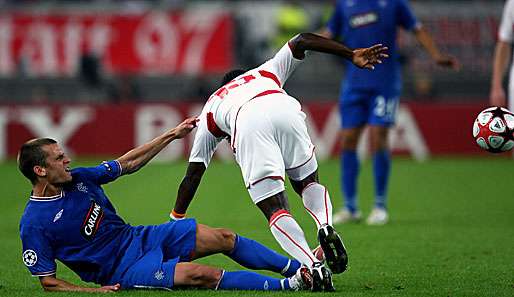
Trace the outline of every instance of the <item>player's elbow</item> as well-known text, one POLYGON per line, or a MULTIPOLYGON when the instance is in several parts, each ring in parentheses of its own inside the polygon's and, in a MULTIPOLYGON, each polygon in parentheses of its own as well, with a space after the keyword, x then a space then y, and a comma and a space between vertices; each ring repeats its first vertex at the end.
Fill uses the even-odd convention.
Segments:
POLYGON ((305 51, 309 49, 312 45, 313 41, 316 37, 320 38, 319 37, 312 33, 301 33, 297 35, 294 38, 289 41, 289 46, 292 52, 294 58, 302 60, 305 56, 305 51))

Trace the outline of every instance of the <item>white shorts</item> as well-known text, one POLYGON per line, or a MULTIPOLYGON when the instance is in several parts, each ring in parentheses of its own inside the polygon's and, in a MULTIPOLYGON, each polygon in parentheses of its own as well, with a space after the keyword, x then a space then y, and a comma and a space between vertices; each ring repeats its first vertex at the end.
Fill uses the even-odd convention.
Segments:
POLYGON ((272 94, 253 99, 247 103, 240 109, 234 124, 232 134, 236 160, 241 169, 245 184, 248 189, 254 203, 257 203, 284 190, 284 180, 286 171, 292 180, 302 180, 317 170, 317 164, 314 152, 314 147, 308 134, 305 122, 305 114, 301 110, 301 105, 296 99, 284 94, 272 94))

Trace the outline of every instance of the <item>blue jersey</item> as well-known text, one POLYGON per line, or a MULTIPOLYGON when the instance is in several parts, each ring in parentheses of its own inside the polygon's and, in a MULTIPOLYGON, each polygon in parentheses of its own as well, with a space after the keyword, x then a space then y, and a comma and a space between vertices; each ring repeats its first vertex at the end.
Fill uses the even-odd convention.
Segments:
POLYGON ((333 14, 328 24, 328 28, 334 37, 341 38, 346 45, 352 48, 362 48, 381 43, 389 48, 390 58, 383 60, 383 64, 376 65, 374 71, 360 69, 349 62, 345 62, 347 66, 346 78, 343 82, 345 88, 364 89, 392 88, 399 91, 401 87, 400 65, 398 59, 396 40, 397 36, 397 27, 400 26, 408 30, 412 30, 418 26, 417 21, 409 7, 406 0, 338 0, 333 14))
POLYGON ((72 181, 64 186, 62 191, 59 195, 44 198, 31 196, 20 222, 20 232, 23 248, 23 262, 34 276, 45 276, 54 274, 56 270, 56 258, 80 276, 82 280, 105 284, 108 280, 131 236, 133 227, 127 224, 117 215, 116 211, 100 186, 114 180, 121 175, 121 165, 116 161, 109 161, 96 167, 86 168, 79 168, 72 170, 72 181))

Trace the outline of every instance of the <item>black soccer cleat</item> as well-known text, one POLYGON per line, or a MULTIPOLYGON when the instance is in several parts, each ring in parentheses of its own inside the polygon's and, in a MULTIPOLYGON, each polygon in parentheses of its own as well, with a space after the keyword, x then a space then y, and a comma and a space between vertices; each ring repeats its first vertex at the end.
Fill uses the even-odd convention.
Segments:
POLYGON ((325 255, 326 261, 328 266, 332 272, 338 274, 346 271, 348 263, 348 257, 346 249, 340 237, 331 225, 322 225, 318 232, 318 239, 322 249, 325 255))
POLYGON ((323 264, 318 262, 313 265, 312 270, 312 280, 313 278, 312 287, 312 291, 317 292, 322 291, 331 292, 335 291, 332 280, 332 274, 329 269, 324 266, 323 264))

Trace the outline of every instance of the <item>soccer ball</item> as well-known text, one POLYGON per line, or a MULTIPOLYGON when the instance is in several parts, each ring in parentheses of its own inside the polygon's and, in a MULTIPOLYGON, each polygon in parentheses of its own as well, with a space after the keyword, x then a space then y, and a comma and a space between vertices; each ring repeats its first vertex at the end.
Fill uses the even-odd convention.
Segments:
POLYGON ((511 150, 514 146, 514 113, 513 113, 506 109, 501 107, 491 107, 482 111, 477 117, 473 126, 473 136, 479 147, 492 153, 499 153, 511 150))

